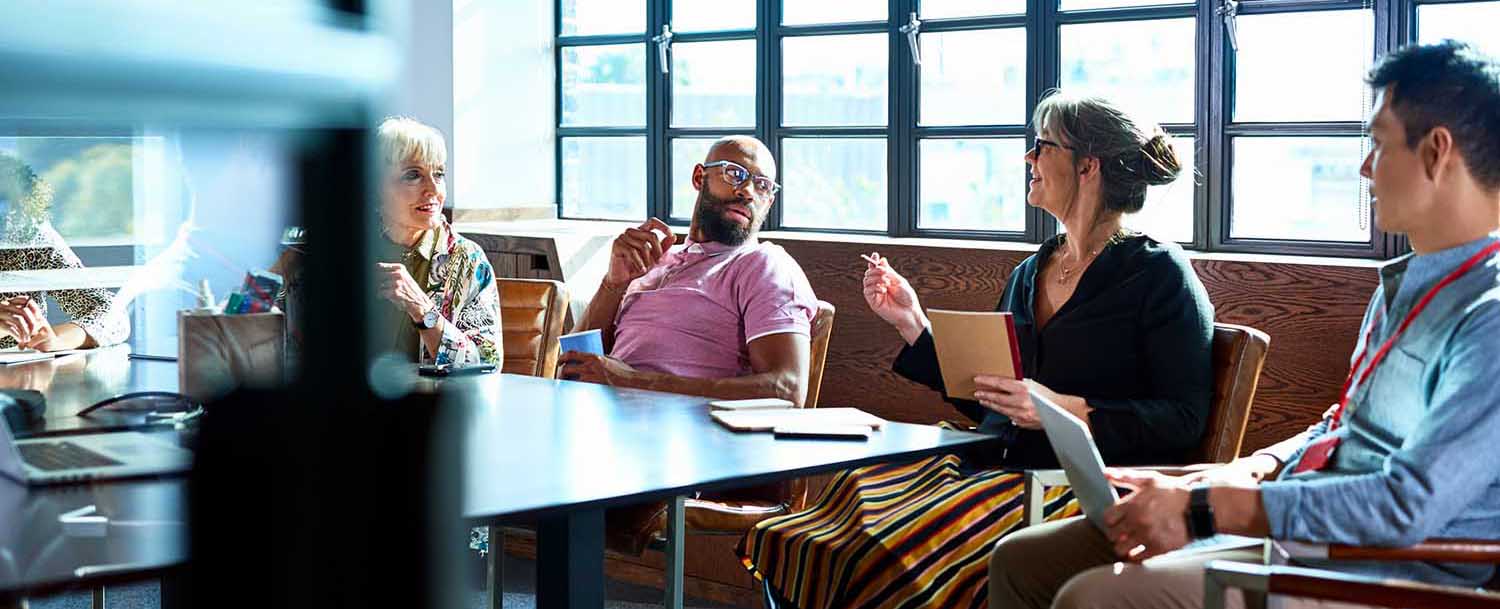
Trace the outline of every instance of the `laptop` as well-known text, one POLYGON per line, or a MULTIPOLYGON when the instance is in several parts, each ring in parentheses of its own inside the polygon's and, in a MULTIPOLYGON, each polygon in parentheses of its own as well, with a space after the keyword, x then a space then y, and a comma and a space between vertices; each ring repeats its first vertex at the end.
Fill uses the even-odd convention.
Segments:
POLYGON ((168 441, 139 432, 124 432, 30 438, 18 440, 13 437, 9 425, 0 423, 0 474, 28 485, 43 485, 156 475, 187 471, 192 464, 192 453, 168 441))
MULTIPOLYGON (((1043 428, 1085 516, 1096 527, 1102 531, 1106 529, 1103 520, 1104 513, 1119 500, 1119 496, 1104 474, 1105 465, 1086 424, 1035 390, 1029 390, 1030 395, 1043 428)), ((1170 554, 1180 556, 1187 552, 1213 551, 1262 545, 1263 539, 1225 534, 1221 534, 1193 541, 1170 554)))

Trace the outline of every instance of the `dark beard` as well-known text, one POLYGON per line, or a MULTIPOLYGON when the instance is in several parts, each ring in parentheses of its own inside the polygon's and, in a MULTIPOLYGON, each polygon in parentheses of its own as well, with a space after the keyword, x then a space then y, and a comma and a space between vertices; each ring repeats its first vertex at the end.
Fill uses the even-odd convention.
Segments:
POLYGON ((741 245, 753 234, 759 223, 759 218, 754 217, 755 208, 753 204, 745 204, 752 215, 749 225, 743 227, 727 217, 724 212, 727 206, 736 200, 718 198, 709 193, 706 187, 700 191, 694 214, 694 221, 706 240, 732 246, 741 245))

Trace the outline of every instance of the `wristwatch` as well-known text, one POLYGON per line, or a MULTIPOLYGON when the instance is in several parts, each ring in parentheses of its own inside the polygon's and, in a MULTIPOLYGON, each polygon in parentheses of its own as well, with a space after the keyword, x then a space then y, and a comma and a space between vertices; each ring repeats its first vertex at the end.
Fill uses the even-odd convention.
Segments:
POLYGON ((414 326, 422 330, 435 328, 438 323, 439 318, 438 307, 435 305, 431 305, 419 320, 413 322, 414 326))
POLYGON ((1209 500, 1209 484, 1199 484, 1190 487, 1189 508, 1186 516, 1189 535, 1194 539, 1201 539, 1214 536, 1216 532, 1213 513, 1209 500))

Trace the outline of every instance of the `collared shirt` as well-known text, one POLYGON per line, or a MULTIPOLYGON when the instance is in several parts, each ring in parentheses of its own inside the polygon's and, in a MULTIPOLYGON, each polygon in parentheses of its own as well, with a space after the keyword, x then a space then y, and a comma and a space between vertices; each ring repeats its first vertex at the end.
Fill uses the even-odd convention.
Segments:
MULTIPOLYGON (((1401 336, 1376 370, 1352 393, 1340 426, 1331 434, 1341 439, 1329 465, 1324 470, 1292 473, 1307 447, 1289 457, 1280 478, 1260 486, 1273 538, 1380 546, 1405 546, 1433 537, 1500 539, 1500 361, 1500 256, 1492 256, 1441 290, 1401 336)), ((1500 236, 1494 233, 1482 239, 1442 251, 1399 258, 1380 269, 1381 283, 1370 300, 1352 360, 1367 349, 1373 355, 1432 286, 1500 236)), ((1492 576, 1491 566, 1345 562, 1322 564, 1334 569, 1447 584, 1478 585, 1492 576)), ((1329 434, 1327 421, 1312 428, 1308 443, 1329 434)))
MULTIPOLYGON (((1060 393, 1083 396, 1093 409, 1089 417, 1093 437, 1105 462, 1114 465, 1183 463, 1199 444, 1209 416, 1213 392, 1212 354, 1213 306, 1180 246, 1135 234, 1103 249, 1080 277, 1074 293, 1043 327, 1037 324, 1035 308, 1041 272, 1064 239, 1051 238, 1012 272, 996 309, 1013 313, 1024 375, 1060 393)), ((1057 460, 1044 431, 1022 429, 974 401, 948 398, 948 402, 981 424, 980 431, 1001 436, 1004 448, 988 454, 974 453, 965 463, 978 467, 1056 468, 1057 460)), ((931 331, 903 349, 892 367, 900 375, 946 394, 931 331)))
POLYGON ((440 316, 444 319, 441 342, 436 352, 429 352, 421 343, 417 332, 406 315, 401 315, 392 337, 395 348, 408 353, 422 363, 448 363, 456 365, 499 364, 502 356, 499 298, 493 269, 480 246, 459 235, 445 222, 419 236, 415 247, 400 254, 400 261, 436 305, 440 316))
POLYGON ((614 341, 611 355, 638 369, 693 378, 727 378, 751 374, 748 344, 760 337, 787 332, 809 335, 811 323, 817 309, 817 300, 799 264, 778 245, 751 241, 739 246, 689 242, 667 252, 654 268, 628 286, 615 320, 614 341))
MULTIPOLYGON (((113 345, 124 341, 130 333, 130 325, 123 307, 112 306, 115 299, 107 289, 89 289, 61 290, 50 292, 33 292, 28 294, 41 308, 44 318, 48 310, 47 295, 51 296, 77 325, 100 347, 113 345)), ((84 268, 80 260, 49 222, 33 226, 26 240, 13 240, 7 225, 4 239, 8 247, 0 250, 0 271, 77 268, 84 268)), ((0 339, 0 348, 14 347, 17 343, 13 337, 6 336, 0 339)), ((0 299, 6 299, 19 295, 15 293, 2 293, 0 299)))

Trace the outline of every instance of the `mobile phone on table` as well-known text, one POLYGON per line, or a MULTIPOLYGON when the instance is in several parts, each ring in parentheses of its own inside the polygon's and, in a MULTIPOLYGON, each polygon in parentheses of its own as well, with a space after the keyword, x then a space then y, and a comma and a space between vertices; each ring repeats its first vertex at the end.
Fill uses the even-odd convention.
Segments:
POLYGON ((418 373, 423 376, 442 377, 462 376, 484 374, 495 372, 497 368, 495 364, 482 364, 463 366, 457 366, 446 364, 426 364, 418 366, 418 373))

